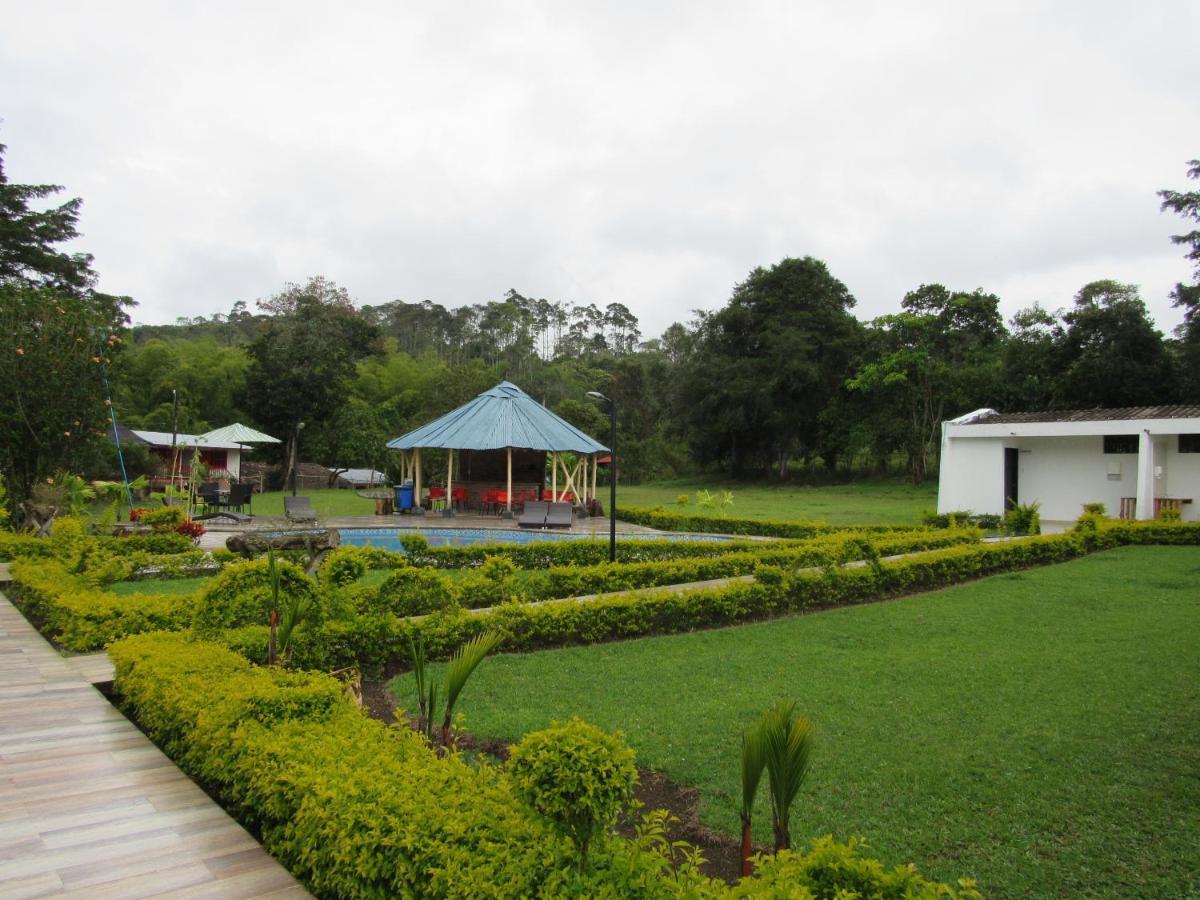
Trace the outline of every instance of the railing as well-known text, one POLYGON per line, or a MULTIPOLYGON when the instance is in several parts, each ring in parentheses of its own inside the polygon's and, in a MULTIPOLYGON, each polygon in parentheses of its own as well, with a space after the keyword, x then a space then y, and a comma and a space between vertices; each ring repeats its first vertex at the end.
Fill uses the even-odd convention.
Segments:
MULTIPOLYGON (((1193 502, 1191 498, 1158 497, 1154 499, 1154 519, 1160 519, 1165 511, 1169 510, 1178 511, 1181 515, 1183 506, 1193 502)), ((1122 497, 1120 501, 1119 518, 1125 520, 1132 520, 1136 518, 1136 497, 1122 497)))

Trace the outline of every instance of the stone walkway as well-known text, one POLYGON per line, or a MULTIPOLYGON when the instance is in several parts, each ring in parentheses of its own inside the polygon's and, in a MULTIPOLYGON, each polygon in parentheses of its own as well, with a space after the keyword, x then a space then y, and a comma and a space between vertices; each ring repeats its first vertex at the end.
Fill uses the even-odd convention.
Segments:
MULTIPOLYGON (((0 896, 9 899, 50 895, 80 896, 93 900, 155 896, 233 898, 266 897, 308 897, 307 892, 260 845, 169 760, 28 624, 21 614, 0 593, 0 896)), ((95 671, 98 659, 85 664, 95 671)))

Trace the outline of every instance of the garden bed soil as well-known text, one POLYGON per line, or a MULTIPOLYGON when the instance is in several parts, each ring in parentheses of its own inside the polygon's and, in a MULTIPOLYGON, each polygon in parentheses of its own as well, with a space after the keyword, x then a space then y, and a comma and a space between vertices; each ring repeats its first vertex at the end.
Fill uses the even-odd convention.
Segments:
MULTIPOLYGON (((673 818, 668 828, 668 840, 685 841, 699 848, 705 860, 700 869, 707 875, 733 883, 741 876, 740 841, 713 830, 702 823, 698 815, 699 795, 695 788, 679 784, 653 770, 639 768, 639 783, 636 795, 645 810, 665 809, 673 818)), ((363 709, 371 716, 389 724, 397 721, 395 699, 383 681, 363 681, 363 709)), ((459 748, 485 754, 499 760, 507 760, 509 747, 506 741, 481 739, 469 734, 458 733, 457 740, 459 748)), ((624 823, 617 829, 626 837, 634 837, 633 823, 624 823)), ((755 846, 756 851, 767 849, 755 846)))

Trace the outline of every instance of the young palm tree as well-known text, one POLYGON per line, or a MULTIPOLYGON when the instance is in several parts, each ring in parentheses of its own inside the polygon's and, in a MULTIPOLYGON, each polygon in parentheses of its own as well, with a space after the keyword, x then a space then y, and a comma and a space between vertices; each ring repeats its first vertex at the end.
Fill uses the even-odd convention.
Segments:
MULTIPOLYGON (((451 747, 450 733, 453 709, 469 677, 486 656, 494 650, 504 640, 504 634, 497 632, 485 632, 465 643, 455 654, 447 665, 446 674, 446 705, 442 728, 442 741, 444 746, 451 747)), ((432 713, 432 699, 430 709, 432 713)))
POLYGON ((742 797, 741 810, 742 840, 741 844, 742 876, 747 878, 751 873, 751 857, 752 853, 751 828, 752 809, 765 763, 765 743, 760 723, 756 723, 754 727, 742 733, 741 761, 742 797))
POLYGON ((790 809, 808 772, 812 741, 810 721, 795 714, 795 703, 781 702, 764 713, 759 725, 769 783, 776 851, 790 848, 790 809))

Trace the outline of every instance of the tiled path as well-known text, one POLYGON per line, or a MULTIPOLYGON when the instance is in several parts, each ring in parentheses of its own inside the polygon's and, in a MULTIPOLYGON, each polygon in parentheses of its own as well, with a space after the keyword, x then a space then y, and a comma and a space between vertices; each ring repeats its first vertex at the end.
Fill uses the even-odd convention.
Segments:
POLYGON ((73 667, 57 654, 0 593, 0 897, 8 899, 49 895, 74 895, 94 900, 168 895, 172 897, 307 897, 307 893, 258 843, 178 769, 73 667))

